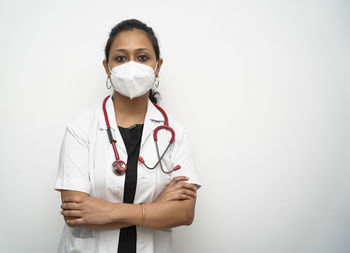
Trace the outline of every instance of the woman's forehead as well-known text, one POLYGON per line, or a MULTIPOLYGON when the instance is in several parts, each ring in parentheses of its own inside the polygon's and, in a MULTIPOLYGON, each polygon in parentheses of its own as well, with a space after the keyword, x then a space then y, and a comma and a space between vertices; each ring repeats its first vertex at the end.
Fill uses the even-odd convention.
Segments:
POLYGON ((134 50, 138 49, 143 48, 149 49, 152 52, 154 52, 153 46, 149 39, 147 35, 144 31, 137 29, 134 29, 130 30, 120 32, 116 37, 115 37, 111 46, 111 50, 110 51, 112 52, 118 49, 134 50))

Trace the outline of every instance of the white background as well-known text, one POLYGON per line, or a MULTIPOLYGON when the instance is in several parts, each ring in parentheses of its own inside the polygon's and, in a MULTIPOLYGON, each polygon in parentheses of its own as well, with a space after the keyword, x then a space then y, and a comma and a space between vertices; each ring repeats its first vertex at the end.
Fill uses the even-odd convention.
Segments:
POLYGON ((137 18, 154 28, 159 40, 164 63, 160 75, 161 104, 189 129, 196 156, 197 170, 203 184, 197 202, 195 221, 191 227, 176 228, 174 235, 176 252, 293 253, 350 253, 350 164, 349 160, 350 146, 350 1, 198 1, 85 1, 33 1, 1 0, 0 5, 0 108, 1 112, 0 137, 0 200, 0 251, 8 253, 17 252, 55 252, 64 223, 60 213, 60 194, 53 190, 57 171, 59 151, 66 123, 90 107, 101 102, 108 93, 105 87, 105 74, 102 65, 104 46, 111 28, 124 19, 137 18))

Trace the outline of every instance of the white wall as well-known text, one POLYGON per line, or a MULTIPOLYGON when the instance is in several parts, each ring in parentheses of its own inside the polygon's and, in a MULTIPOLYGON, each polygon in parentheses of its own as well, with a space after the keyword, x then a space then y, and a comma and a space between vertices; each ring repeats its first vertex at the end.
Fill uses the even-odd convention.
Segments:
POLYGON ((195 222, 191 227, 177 228, 175 234, 176 252, 296 253, 350 253, 350 183, 350 133, 350 73, 350 2, 345 0, 313 1, 154 1, 43 1, 1 0, 0 5, 0 82, 1 86, 0 99, 1 120, 0 129, 0 197, 1 201, 0 252, 55 252, 63 225, 59 210, 60 203, 59 194, 53 190, 56 174, 59 150, 66 123, 88 107, 100 102, 108 92, 105 87, 105 75, 102 65, 104 45, 110 30, 117 22, 129 18, 138 18, 153 27, 159 37, 164 63, 160 77, 160 89, 163 99, 161 104, 189 129, 195 150, 198 172, 203 185, 199 193, 195 222))

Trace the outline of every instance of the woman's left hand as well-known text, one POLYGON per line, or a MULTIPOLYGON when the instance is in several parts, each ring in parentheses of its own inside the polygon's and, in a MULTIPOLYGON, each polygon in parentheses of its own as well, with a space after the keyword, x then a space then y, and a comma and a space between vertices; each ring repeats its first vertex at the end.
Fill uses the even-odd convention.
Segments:
POLYGON ((92 224, 105 224, 109 223, 114 222, 113 218, 113 213, 115 210, 115 204, 108 202, 103 199, 99 197, 81 196, 69 196, 65 198, 61 206, 62 209, 61 214, 65 216, 71 218, 66 220, 67 225, 74 227, 74 226, 78 226, 92 224))

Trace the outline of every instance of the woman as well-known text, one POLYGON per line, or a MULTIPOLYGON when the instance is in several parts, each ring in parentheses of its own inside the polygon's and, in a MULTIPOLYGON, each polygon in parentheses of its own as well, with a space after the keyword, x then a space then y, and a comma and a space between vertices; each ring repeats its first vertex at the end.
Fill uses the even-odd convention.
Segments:
POLYGON ((158 42, 152 29, 140 21, 133 19, 121 22, 112 29, 105 48, 105 57, 103 63, 107 76, 106 86, 114 88, 112 96, 108 96, 102 103, 77 118, 68 125, 61 148, 58 174, 55 189, 61 192, 62 206, 62 214, 66 223, 59 246, 59 252, 129 252, 171 252, 171 227, 192 224, 195 209, 196 191, 200 184, 195 174, 192 156, 186 130, 162 109, 157 104, 156 92, 151 89, 159 84, 158 75, 163 62, 160 56, 158 42), (173 142, 169 142, 172 138, 172 128, 175 134, 173 142))

